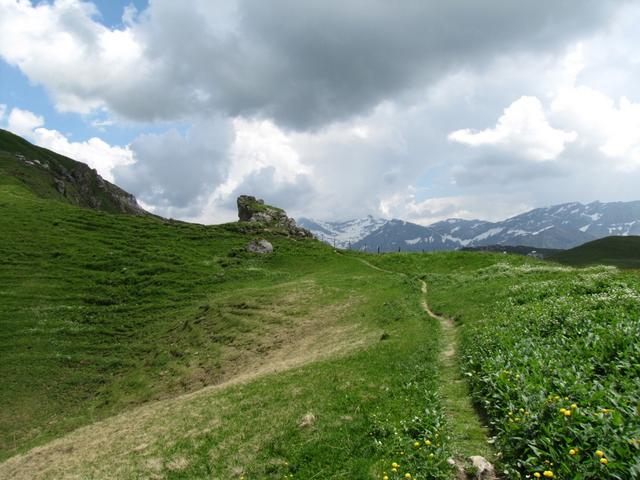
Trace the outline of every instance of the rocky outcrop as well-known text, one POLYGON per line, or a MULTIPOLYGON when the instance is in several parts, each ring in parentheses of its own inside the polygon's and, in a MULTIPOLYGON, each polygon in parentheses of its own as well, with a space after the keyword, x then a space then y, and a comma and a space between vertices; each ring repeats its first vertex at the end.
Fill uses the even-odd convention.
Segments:
POLYGON ((271 243, 264 239, 257 239, 250 242, 247 246, 247 251, 254 253, 261 254, 268 254, 273 252, 273 247, 271 243))
POLYGON ((285 210, 265 204, 262 199, 258 199, 252 196, 242 195, 237 198, 238 216, 240 222, 258 223, 270 227, 286 231, 289 235, 297 237, 312 237, 311 231, 297 226, 295 220, 287 216, 285 210))
POLYGON ((13 161, 17 162, 8 172, 38 195, 47 198, 54 198, 75 205, 113 213, 144 215, 149 214, 139 206, 134 196, 115 185, 103 179, 96 171, 85 164, 43 148, 31 144, 24 139, 0 128, 0 157, 7 162, 13 161))

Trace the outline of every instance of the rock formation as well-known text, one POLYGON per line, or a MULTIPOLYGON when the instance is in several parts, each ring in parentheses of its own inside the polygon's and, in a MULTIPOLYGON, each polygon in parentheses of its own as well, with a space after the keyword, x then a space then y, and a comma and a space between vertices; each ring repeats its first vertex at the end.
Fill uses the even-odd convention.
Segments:
POLYGON ((312 237, 311 231, 297 226, 294 219, 288 217, 285 211, 279 208, 268 205, 266 205, 262 199, 257 199, 252 196, 242 195, 238 197, 237 202, 239 221, 244 222, 258 223, 270 227, 286 231, 290 236, 301 237, 312 237))
POLYGON ((261 254, 268 254, 273 252, 273 247, 271 243, 264 239, 257 239, 250 242, 246 247, 249 252, 261 254))

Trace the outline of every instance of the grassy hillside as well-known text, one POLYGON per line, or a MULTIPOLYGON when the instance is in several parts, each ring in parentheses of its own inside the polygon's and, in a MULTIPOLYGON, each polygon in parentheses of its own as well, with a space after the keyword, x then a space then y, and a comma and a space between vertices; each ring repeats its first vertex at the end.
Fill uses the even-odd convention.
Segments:
POLYGON ((634 236, 622 237, 616 236, 612 236, 590 242, 566 251, 550 256, 549 260, 556 261, 567 265, 578 266, 595 265, 599 264, 606 265, 613 265, 622 268, 640 268, 640 236, 634 236))
POLYGON ((46 149, 33 145, 24 139, 0 128, 0 175, 5 181, 9 179, 28 188, 32 192, 42 198, 53 199, 75 205, 113 213, 146 214, 138 205, 134 197, 130 194, 103 179, 93 170, 84 164, 46 149))
POLYGON ((167 221, 151 217, 112 215, 38 197, 11 177, 0 177, 0 209, 3 219, 0 278, 0 348, 2 352, 0 402, 0 457, 14 457, 0 466, 0 478, 47 478, 71 471, 97 478, 134 477, 144 472, 172 478, 233 478, 248 474, 253 478, 290 474, 307 479, 316 474, 362 478, 391 469, 387 464, 403 456, 403 467, 444 479, 450 471, 443 416, 436 391, 438 324, 420 311, 418 283, 407 278, 377 271, 314 240, 298 240, 268 233, 276 252, 265 256, 248 254, 244 247, 249 240, 265 234, 248 225, 233 224, 209 227, 167 221), (434 438, 431 450, 409 450, 418 435, 434 438), (13 456, 56 439, 41 449, 13 456))
POLYGON ((481 453, 510 478, 535 478, 535 474, 561 479, 628 479, 640 474, 640 424, 637 400, 640 396, 640 280, 637 274, 605 267, 577 270, 515 255, 464 252, 374 255, 335 251, 325 244, 248 224, 205 226, 164 220, 150 216, 116 215, 73 205, 0 170, 1 255, 0 274, 0 478, 375 478, 452 479, 457 473, 446 460, 481 453), (245 245, 260 236, 269 240, 276 250, 267 256, 247 253, 245 245), (494 438, 489 442, 471 399, 486 418, 494 438), (443 316, 430 316, 427 303, 443 316))

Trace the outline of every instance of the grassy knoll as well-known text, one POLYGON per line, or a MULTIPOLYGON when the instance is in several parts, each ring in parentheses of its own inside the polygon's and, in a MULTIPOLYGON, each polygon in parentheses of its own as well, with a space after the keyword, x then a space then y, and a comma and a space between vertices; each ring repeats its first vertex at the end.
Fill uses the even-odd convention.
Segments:
POLYGON ((590 242, 566 251, 561 252, 549 257, 549 260, 572 266, 603 265, 612 265, 620 268, 633 269, 640 269, 640 236, 618 237, 612 236, 590 242))

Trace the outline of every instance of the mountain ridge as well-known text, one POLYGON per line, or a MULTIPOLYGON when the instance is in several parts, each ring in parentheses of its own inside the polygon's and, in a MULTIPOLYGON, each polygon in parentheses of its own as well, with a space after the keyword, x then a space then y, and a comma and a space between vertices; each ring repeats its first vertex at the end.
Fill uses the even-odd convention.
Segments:
POLYGON ((301 218, 299 223, 313 232, 316 237, 331 243, 335 240, 336 247, 373 251, 432 251, 455 250, 463 248, 496 245, 523 246, 540 248, 567 249, 608 236, 640 235, 640 201, 620 202, 606 202, 595 201, 590 203, 571 202, 534 209, 498 222, 452 218, 440 221, 426 226, 397 219, 386 220, 368 216, 366 222, 357 219, 344 222, 322 222, 301 218), (369 228, 346 230, 343 225, 366 224, 369 228), (322 230, 317 229, 318 225, 322 226, 322 230))
POLYGON ((141 215, 151 215, 137 203, 135 196, 102 178, 96 170, 83 163, 41 147, 32 144, 23 138, 8 131, 0 129, 0 173, 27 187, 38 196, 104 212, 141 215))

